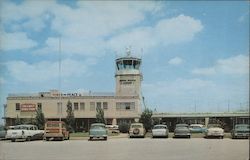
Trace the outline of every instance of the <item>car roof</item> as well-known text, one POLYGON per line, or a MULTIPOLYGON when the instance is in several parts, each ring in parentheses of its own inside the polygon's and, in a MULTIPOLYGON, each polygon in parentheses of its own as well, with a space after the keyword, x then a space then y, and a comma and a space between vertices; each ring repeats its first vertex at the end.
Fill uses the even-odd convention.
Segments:
POLYGON ((131 125, 144 125, 141 123, 131 123, 131 125))
POLYGON ((94 123, 92 124, 91 125, 91 126, 95 126, 96 125, 101 126, 99 125, 104 126, 106 125, 103 123, 94 123))
POLYGON ((26 124, 28 125, 24 124, 22 125, 16 125, 16 127, 23 127, 21 126, 27 127, 36 126, 34 125, 26 124))
POLYGON ((192 124, 189 126, 203 126, 205 125, 199 124, 192 124))
POLYGON ((182 123, 178 124, 175 125, 177 126, 188 126, 188 124, 182 123))
POLYGON ((66 123, 63 121, 48 121, 45 123, 66 123))
POLYGON ((158 125, 154 125, 154 127, 157 126, 162 126, 166 127, 168 125, 159 124, 158 125))

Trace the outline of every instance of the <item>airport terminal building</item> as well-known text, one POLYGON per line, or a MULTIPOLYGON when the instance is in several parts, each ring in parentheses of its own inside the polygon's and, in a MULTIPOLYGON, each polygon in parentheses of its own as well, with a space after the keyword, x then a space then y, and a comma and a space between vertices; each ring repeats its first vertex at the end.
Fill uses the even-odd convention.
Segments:
POLYGON ((128 122, 130 123, 139 119, 141 112, 142 99, 141 92, 141 88, 142 74, 140 70, 141 63, 141 59, 130 55, 130 51, 127 51, 127 56, 116 58, 116 71, 115 75, 116 83, 116 88, 115 93, 97 93, 93 92, 83 93, 61 93, 57 90, 52 90, 48 92, 41 92, 33 94, 9 94, 7 98, 7 103, 4 107, 4 118, 7 126, 15 124, 15 120, 18 116, 21 120, 35 118, 36 114, 36 109, 40 108, 43 112, 46 120, 57 120, 61 118, 64 120, 68 114, 66 113, 68 100, 72 103, 72 107, 74 111, 74 115, 76 119, 76 130, 88 130, 90 124, 94 122, 96 117, 96 107, 101 107, 104 111, 104 116, 108 124, 118 124, 122 122, 128 122))

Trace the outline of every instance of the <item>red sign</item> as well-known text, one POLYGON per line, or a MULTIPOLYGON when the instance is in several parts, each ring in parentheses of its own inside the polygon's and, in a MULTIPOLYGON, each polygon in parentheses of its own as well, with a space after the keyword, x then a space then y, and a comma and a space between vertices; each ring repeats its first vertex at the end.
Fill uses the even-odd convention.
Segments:
POLYGON ((21 111, 24 112, 32 112, 36 111, 36 105, 34 104, 21 104, 21 111))

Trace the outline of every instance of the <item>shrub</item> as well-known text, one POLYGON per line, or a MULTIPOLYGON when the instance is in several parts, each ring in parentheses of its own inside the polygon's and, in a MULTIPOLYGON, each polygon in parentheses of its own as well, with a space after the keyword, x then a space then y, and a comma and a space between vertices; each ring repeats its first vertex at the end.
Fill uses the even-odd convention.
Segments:
POLYGON ((122 133, 128 133, 129 129, 129 124, 127 123, 121 123, 119 126, 119 131, 122 133))

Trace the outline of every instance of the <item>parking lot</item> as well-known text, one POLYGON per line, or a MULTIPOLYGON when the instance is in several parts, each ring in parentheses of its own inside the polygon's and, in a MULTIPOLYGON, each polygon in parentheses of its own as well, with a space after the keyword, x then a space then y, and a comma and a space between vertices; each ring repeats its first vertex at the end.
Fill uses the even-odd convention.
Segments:
POLYGON ((238 140, 226 138, 224 139, 206 139, 202 138, 182 139, 175 139, 171 138, 165 139, 158 139, 146 138, 142 139, 114 138, 109 138, 108 141, 96 141, 80 140, 58 141, 42 141, 20 142, 0 141, 0 159, 5 160, 66 160, 70 159, 75 160, 84 160, 82 159, 91 160, 126 160, 130 159, 143 160, 164 160, 168 159, 173 160, 215 160, 249 160, 249 140, 243 139, 238 140))

